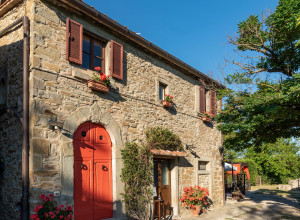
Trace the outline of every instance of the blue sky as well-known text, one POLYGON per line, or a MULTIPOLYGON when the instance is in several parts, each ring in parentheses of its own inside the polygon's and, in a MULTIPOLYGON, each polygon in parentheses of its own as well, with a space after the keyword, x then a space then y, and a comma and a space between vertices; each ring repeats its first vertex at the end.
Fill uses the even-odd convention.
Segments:
MULTIPOLYGON (((99 11, 105 14, 122 25, 127 27, 131 30, 138 33, 146 39, 202 72, 209 75, 213 72, 212 78, 222 79, 218 72, 218 66, 223 65, 225 57, 233 54, 233 47, 227 44, 227 35, 233 35, 237 30, 237 26, 238 22, 245 19, 252 14, 260 14, 268 9, 274 11, 279 1, 273 0, 220 0, 216 1, 202 0, 191 0, 187 1, 169 0, 151 0, 153 1, 121 0, 107 1, 83 0, 88 4, 95 7, 99 11)), ((227 67, 226 71, 233 71, 227 67)))

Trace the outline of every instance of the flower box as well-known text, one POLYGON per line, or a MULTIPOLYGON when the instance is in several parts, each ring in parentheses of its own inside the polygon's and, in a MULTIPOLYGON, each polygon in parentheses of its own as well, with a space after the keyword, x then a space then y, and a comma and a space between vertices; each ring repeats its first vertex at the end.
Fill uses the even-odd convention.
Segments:
POLYGON ((202 120, 205 122, 211 122, 213 119, 214 118, 206 117, 202 117, 202 120))
POLYGON ((102 83, 99 82, 94 80, 89 80, 88 83, 88 87, 94 90, 107 93, 108 91, 109 93, 109 88, 102 83))
POLYGON ((162 103, 163 106, 167 108, 171 108, 172 106, 172 102, 165 100, 163 100, 162 103))

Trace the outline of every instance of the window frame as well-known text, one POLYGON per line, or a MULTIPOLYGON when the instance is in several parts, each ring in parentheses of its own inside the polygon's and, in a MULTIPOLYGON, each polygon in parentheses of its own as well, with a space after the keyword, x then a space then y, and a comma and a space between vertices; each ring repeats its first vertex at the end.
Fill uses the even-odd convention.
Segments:
POLYGON ((167 89, 168 85, 160 81, 159 80, 158 91, 158 97, 159 101, 161 101, 165 99, 165 95, 167 94, 167 89), (160 93, 160 88, 162 88, 163 87, 162 99, 161 100, 160 93))
MULTIPOLYGON (((83 40, 88 38, 90 41, 90 50, 89 57, 90 55, 89 64, 89 68, 83 67, 83 60, 81 67, 86 69, 93 70, 94 70, 95 66, 94 61, 95 58, 100 59, 101 59, 101 72, 105 73, 105 65, 106 55, 105 53, 108 40, 96 35, 91 32, 84 29, 83 34, 82 40, 82 44, 83 44, 83 40), (99 57, 95 56, 94 52, 94 48, 95 42, 99 44, 102 48, 101 53, 102 53, 102 57, 99 57)), ((84 49, 82 46, 82 52, 81 50, 82 58, 84 53, 84 49)))

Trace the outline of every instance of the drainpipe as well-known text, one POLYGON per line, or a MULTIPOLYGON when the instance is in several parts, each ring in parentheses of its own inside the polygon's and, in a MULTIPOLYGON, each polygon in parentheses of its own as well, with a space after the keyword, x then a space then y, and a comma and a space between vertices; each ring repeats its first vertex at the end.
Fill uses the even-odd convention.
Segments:
POLYGON ((0 38, 8 32, 8 31, 22 23, 23 27, 23 119, 21 119, 23 128, 22 145, 22 186, 21 209, 21 220, 29 220, 29 59, 30 53, 29 46, 30 48, 29 33, 29 20, 27 16, 18 19, 0 31, 0 38))
POLYGON ((30 52, 29 48, 30 44, 29 39, 29 20, 27 16, 24 16, 22 21, 23 23, 23 29, 24 33, 23 40, 23 125, 22 148, 22 188, 21 209, 21 220, 29 220, 29 60, 30 52))

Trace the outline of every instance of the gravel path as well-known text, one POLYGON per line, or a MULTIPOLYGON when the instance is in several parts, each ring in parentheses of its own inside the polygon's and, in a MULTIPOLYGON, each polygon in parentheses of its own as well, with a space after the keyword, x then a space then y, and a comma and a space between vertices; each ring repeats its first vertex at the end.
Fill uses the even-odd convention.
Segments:
POLYGON ((197 217, 188 217, 180 218, 180 220, 195 220, 199 219, 214 220, 240 220, 244 219, 257 220, 280 220, 284 219, 295 220, 300 220, 300 191, 284 191, 272 189, 261 189, 259 190, 247 192, 246 199, 241 201, 227 200, 225 207, 216 209, 209 210, 207 214, 203 214, 197 217))

